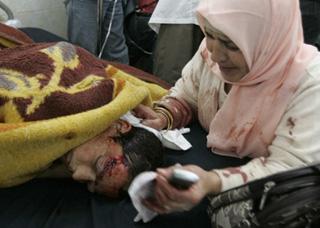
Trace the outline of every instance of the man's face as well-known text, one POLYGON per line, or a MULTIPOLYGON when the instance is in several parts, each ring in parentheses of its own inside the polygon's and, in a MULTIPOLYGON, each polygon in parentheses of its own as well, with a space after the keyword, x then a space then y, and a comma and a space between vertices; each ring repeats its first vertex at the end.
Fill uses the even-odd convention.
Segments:
POLYGON ((81 145, 69 152, 66 157, 66 163, 72 173, 72 178, 77 181, 86 183, 90 192, 97 192, 112 197, 116 197, 121 189, 128 183, 129 177, 128 167, 120 144, 115 141, 112 137, 118 134, 118 121, 116 123, 106 130, 106 131, 81 145))

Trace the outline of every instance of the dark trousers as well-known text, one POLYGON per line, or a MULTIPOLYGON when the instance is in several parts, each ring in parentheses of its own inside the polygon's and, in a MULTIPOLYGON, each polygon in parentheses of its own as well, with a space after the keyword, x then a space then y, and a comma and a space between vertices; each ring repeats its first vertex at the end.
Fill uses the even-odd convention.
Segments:
POLYGON ((154 53, 153 70, 153 74, 169 83, 173 85, 181 76, 181 72, 186 63, 190 60, 197 50, 204 36, 199 26, 192 24, 161 24, 158 36, 156 42, 154 53))
POLYGON ((304 38, 306 43, 311 44, 317 46, 320 51, 320 1, 318 0, 300 0, 300 5, 302 16, 303 28, 304 34, 304 38))

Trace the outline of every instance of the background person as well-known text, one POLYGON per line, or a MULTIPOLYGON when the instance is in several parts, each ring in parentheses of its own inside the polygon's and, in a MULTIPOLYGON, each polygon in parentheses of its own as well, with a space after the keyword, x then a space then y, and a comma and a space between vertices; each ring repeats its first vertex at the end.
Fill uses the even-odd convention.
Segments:
POLYGON ((124 23, 125 17, 128 13, 133 11, 135 6, 135 0, 103 0, 103 17, 101 37, 97 37, 98 26, 97 23, 97 0, 67 0, 65 1, 68 17, 68 39, 69 41, 82 47, 94 54, 99 55, 102 47, 97 48, 97 43, 98 39, 101 39, 101 47, 107 36, 108 36, 106 44, 102 51, 102 58, 110 61, 114 61, 126 64, 129 64, 128 48, 126 44, 126 40, 124 34, 124 23))
POLYGON ((190 60, 197 50, 204 36, 197 22, 195 13, 196 7, 200 0, 178 0, 174 1, 168 0, 159 0, 157 5, 149 21, 149 25, 157 34, 157 39, 155 45, 153 56, 153 74, 173 85, 181 76, 181 71, 185 64, 190 60))

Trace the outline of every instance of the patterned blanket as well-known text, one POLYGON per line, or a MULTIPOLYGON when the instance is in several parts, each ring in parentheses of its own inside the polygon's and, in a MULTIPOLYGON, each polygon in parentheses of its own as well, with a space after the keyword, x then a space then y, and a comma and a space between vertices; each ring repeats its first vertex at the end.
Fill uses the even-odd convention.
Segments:
POLYGON ((16 185, 32 179, 48 167, 54 161, 70 150, 105 130, 113 121, 117 119, 140 103, 150 105, 154 101, 165 95, 167 91, 160 86, 142 81, 95 57, 83 49, 65 42, 53 43, 32 43, 28 37, 19 31, 0 24, 0 159, 0 187, 6 187, 16 185))

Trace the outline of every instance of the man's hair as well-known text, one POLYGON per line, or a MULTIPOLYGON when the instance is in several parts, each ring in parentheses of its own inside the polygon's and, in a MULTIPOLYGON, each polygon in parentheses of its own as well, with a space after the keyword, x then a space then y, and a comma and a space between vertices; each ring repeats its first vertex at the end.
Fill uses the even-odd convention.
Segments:
POLYGON ((131 127, 133 128, 130 131, 115 138, 121 145, 123 150, 124 155, 128 163, 129 173, 132 179, 140 173, 144 171, 153 170, 162 165, 164 157, 164 149, 159 139, 152 133, 142 128, 131 127))

